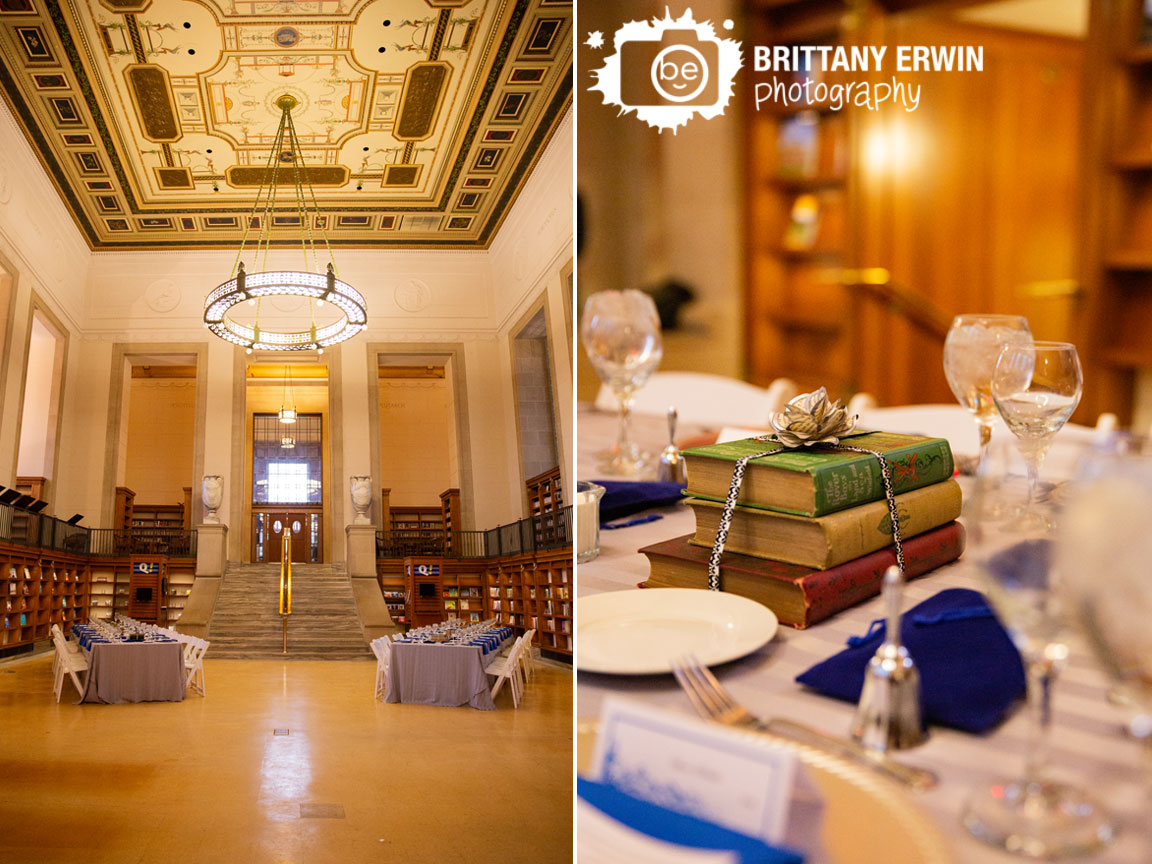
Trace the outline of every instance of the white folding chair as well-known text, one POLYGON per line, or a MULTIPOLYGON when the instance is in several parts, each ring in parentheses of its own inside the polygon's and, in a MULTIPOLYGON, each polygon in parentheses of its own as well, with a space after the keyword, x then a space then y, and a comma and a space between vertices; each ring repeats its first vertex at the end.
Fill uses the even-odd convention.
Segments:
POLYGON ((386 635, 373 640, 370 644, 371 649, 377 660, 377 664, 375 688, 375 696, 377 700, 384 698, 387 689, 390 661, 391 639, 386 635))
POLYGON ((79 694, 83 695, 84 687, 79 678, 79 672, 87 673, 89 668, 87 661, 81 652, 72 652, 68 648, 62 633, 57 626, 52 634, 55 652, 54 694, 58 703, 61 699, 63 686, 63 679, 66 672, 71 677, 79 694))
MULTIPOLYGON (((526 631, 522 638, 524 643, 521 652, 521 667, 524 675, 525 685, 532 679, 535 671, 535 659, 533 651, 533 640, 537 629, 531 629, 526 631)), ((502 652, 502 656, 508 656, 515 647, 515 643, 504 652, 502 652)))
POLYGON ((514 707, 518 708, 523 692, 523 685, 521 663, 521 654, 524 644, 524 637, 520 636, 517 640, 508 656, 497 656, 485 669, 486 674, 497 676, 491 691, 491 696, 494 700, 506 680, 509 682, 513 695, 514 707))
POLYGON ((197 692, 202 696, 206 696, 206 688, 203 664, 203 658, 211 642, 194 637, 185 635, 181 639, 184 643, 184 656, 186 679, 186 690, 191 689, 197 692))
MULTIPOLYGON (((66 648, 70 653, 75 654, 80 653, 80 647, 78 643, 74 642, 69 642, 66 638, 58 624, 52 624, 50 628, 50 633, 54 641, 56 634, 60 634, 66 648)), ((53 660, 53 675, 56 675, 59 661, 54 647, 53 660)))

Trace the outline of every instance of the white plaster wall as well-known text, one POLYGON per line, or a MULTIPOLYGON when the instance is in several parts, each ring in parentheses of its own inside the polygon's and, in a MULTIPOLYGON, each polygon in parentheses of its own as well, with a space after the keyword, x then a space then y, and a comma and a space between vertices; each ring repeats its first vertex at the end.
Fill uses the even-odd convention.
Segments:
MULTIPOLYGON (((514 362, 508 341, 514 327, 543 295, 545 300, 563 487, 572 488, 571 466, 574 450, 574 407, 572 362, 569 300, 564 289, 564 269, 570 264, 573 253, 574 200, 572 112, 567 113, 491 247, 493 292, 498 318, 499 361, 510 383, 514 362)), ((515 408, 510 384, 501 450, 512 469, 507 481, 518 503, 524 498, 517 446, 515 408)))
MULTIPOLYGON (((341 389, 342 406, 341 425, 343 453, 344 485, 346 492, 352 487, 347 478, 371 475, 371 450, 369 422, 369 386, 366 341, 362 336, 341 346, 341 381, 337 384, 341 389)), ((340 526, 351 524, 355 516, 350 494, 345 494, 334 505, 336 524, 340 526)), ((368 516, 378 527, 381 523, 380 514, 370 510, 368 516)), ((373 488, 381 487, 380 478, 373 478, 373 488)), ((337 531, 336 542, 342 542, 343 538, 337 531)))
MULTIPOLYGON (((230 275, 236 250, 137 252, 91 252, 5 107, 0 109, 0 254, 14 265, 8 373, 0 385, 0 482, 14 482, 18 437, 20 407, 33 290, 63 323, 70 336, 58 480, 52 509, 59 514, 85 513, 85 525, 104 528, 101 511, 108 494, 101 487, 107 450, 121 448, 124 441, 109 441, 110 397, 114 343, 207 342, 206 416, 203 429, 204 473, 224 475, 226 496, 219 516, 240 538, 242 502, 233 502, 234 449, 243 447, 243 426, 234 426, 243 409, 235 394, 237 349, 207 334, 202 325, 203 298, 230 275)), ((369 330, 340 347, 341 448, 344 489, 348 476, 370 473, 367 343, 374 343, 463 343, 469 415, 469 459, 476 502, 474 528, 487 528, 523 517, 523 493, 517 457, 511 359, 506 346, 509 327, 543 293, 547 294, 556 386, 561 395, 564 461, 571 459, 571 380, 559 272, 572 257, 572 117, 563 121, 488 251, 334 251, 339 275, 365 294, 369 309, 369 330)), ((278 251, 269 256, 269 267, 300 267, 299 253, 278 251)), ((354 515, 346 494, 333 504, 333 517, 347 525, 354 515)), ((200 477, 194 477, 195 496, 198 500, 200 477)))
POLYGON ((34 284, 37 292, 71 331, 80 319, 86 290, 89 249, 36 155, 28 144, 5 103, 0 100, 0 252, 17 264, 23 278, 34 284))
POLYGON ((50 419, 54 422, 56 413, 51 410, 52 383, 56 348, 56 337, 41 323, 34 318, 29 339, 27 371, 17 466, 17 476, 52 477, 52 466, 50 456, 47 452, 48 438, 48 426, 50 419))
POLYGON ((88 527, 112 527, 103 523, 101 513, 105 496, 101 485, 107 445, 106 437, 109 415, 109 394, 112 369, 112 346, 110 342, 74 339, 70 347, 65 392, 65 413, 61 431, 59 469, 54 500, 50 502, 55 513, 67 518, 74 513, 83 513, 86 518, 82 524, 88 527))
MULTIPOLYGON (((243 438, 233 441, 233 419, 243 411, 243 405, 234 405, 233 375, 236 347, 213 337, 207 342, 206 411, 204 438, 204 475, 219 475, 223 478, 224 498, 218 516, 222 523, 231 525, 230 518, 234 511, 239 517, 240 509, 231 507, 232 469, 232 447, 243 448, 243 438)), ((198 507, 201 497, 202 477, 193 477, 193 512, 203 515, 202 504, 198 507)))
MULTIPOLYGON (((424 340, 422 333, 437 331, 487 332, 494 326, 490 298, 490 275, 487 252, 397 252, 336 249, 334 255, 340 277, 365 295, 369 313, 369 330, 351 342, 367 342, 377 337, 424 340)), ((97 252, 92 255, 84 330, 93 335, 123 341, 191 340, 204 338, 203 305, 206 294, 230 277, 236 258, 235 250, 233 251, 97 252)), ((269 254, 267 268, 301 269, 301 254, 280 251, 269 254)), ((250 256, 245 255, 247 270, 256 269, 250 256)))
MULTIPOLYGON (((61 321, 64 332, 74 337, 79 328, 87 279, 89 249, 55 189, 6 106, 0 101, 0 261, 12 279, 6 326, 10 329, 3 347, 6 373, 0 384, 0 482, 13 486, 16 478, 26 360, 29 348, 29 326, 33 295, 61 321)), ((65 401, 70 396, 65 385, 65 401)))

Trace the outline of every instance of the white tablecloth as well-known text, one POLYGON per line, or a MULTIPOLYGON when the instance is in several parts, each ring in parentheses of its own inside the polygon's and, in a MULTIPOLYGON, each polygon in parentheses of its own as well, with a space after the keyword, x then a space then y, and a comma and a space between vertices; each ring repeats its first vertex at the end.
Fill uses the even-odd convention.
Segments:
MULTIPOLYGON (((1091 789, 1112 812, 1122 828, 1117 843, 1091 861, 1132 864, 1152 861, 1152 821, 1140 746, 1121 733, 1128 714, 1107 702, 1105 678, 1085 651, 1074 651, 1055 689, 1051 763, 1054 776, 1091 789)), ((756 653, 713 670, 733 695, 755 713, 798 719, 832 733, 847 735, 855 706, 803 690, 793 679, 805 669, 842 649, 849 636, 865 633, 871 621, 884 615, 878 597, 802 632, 783 626, 771 643, 756 653)), ((935 769, 942 776, 941 786, 913 797, 953 842, 956 862, 988 864, 1021 860, 980 844, 965 833, 958 820, 966 799, 974 791, 1021 772, 1029 725, 1022 710, 985 738, 934 726, 928 742, 905 755, 906 760, 935 769)), ((661 509, 662 520, 601 533, 601 556, 578 567, 577 596, 631 588, 648 577, 647 560, 637 548, 694 530, 692 511, 680 506, 661 509)), ((678 712, 693 713, 672 676, 618 677, 582 672, 578 674, 578 718, 594 720, 606 693, 626 696, 678 712)), ((977 441, 971 418, 958 407, 880 409, 860 419, 872 428, 949 436, 957 453, 974 453, 977 441)), ((594 453, 614 437, 614 417, 587 410, 579 412, 579 479, 597 479, 594 453)), ((976 571, 962 560, 908 584, 905 609, 949 587, 982 588, 976 571)), ((1047 464, 1051 471, 1069 472, 1078 449, 1093 440, 1093 430, 1072 426, 1060 433, 1047 464)), ((649 449, 662 447, 661 426, 654 418, 639 418, 637 436, 649 449)))

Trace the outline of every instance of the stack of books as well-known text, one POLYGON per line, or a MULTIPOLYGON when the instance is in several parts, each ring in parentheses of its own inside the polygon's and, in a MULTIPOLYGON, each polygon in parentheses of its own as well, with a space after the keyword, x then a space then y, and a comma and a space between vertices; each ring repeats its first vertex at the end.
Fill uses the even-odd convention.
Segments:
MULTIPOLYGON (((722 589, 757 601, 772 609, 782 623, 803 628, 877 594, 886 568, 896 563, 890 512, 884 492, 879 462, 873 455, 815 447, 777 453, 749 462, 733 515, 720 569, 722 589)), ((953 457, 946 439, 872 431, 844 439, 843 444, 884 453, 890 465, 908 579, 919 576, 960 557, 965 536, 959 522, 962 491, 953 476, 953 457)), ((696 532, 640 549, 650 560, 650 575, 644 587, 707 588, 707 567, 737 458, 782 447, 753 438, 685 450, 688 504, 696 514, 696 532)))

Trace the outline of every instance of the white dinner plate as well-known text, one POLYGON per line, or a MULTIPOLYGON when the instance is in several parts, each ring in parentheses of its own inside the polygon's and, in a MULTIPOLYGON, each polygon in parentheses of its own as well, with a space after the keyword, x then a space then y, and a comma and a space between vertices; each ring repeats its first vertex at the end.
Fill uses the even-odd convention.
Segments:
POLYGON ((779 625, 772 610, 742 596, 715 591, 675 588, 658 588, 608 592, 579 598, 577 604, 578 670, 610 674, 631 675, 669 673, 673 659, 692 653, 704 665, 713 665, 736 659, 757 650, 772 639, 779 625))

